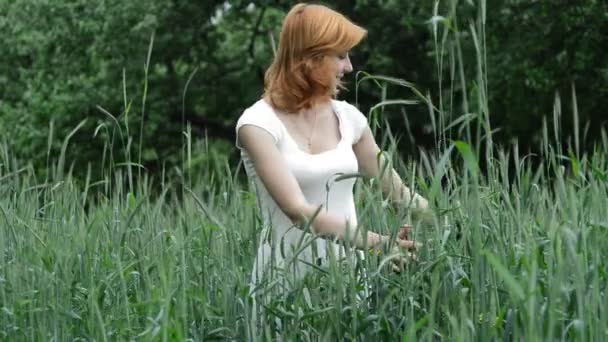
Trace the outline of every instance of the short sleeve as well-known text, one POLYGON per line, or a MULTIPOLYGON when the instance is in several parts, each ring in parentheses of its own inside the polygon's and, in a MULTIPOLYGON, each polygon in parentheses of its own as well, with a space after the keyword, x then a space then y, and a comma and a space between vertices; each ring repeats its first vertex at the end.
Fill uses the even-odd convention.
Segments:
POLYGON ((235 145, 240 149, 242 148, 238 138, 238 133, 240 128, 246 125, 252 125, 263 129, 269 133, 273 138, 276 144, 278 143, 282 135, 280 123, 272 111, 272 107, 258 103, 253 106, 245 110, 238 120, 236 126, 236 138, 235 145))
POLYGON ((352 128, 353 135, 352 136, 353 139, 352 144, 357 143, 360 139, 368 125, 368 121, 365 115, 355 106, 350 104, 343 100, 343 105, 346 111, 347 116, 352 128))

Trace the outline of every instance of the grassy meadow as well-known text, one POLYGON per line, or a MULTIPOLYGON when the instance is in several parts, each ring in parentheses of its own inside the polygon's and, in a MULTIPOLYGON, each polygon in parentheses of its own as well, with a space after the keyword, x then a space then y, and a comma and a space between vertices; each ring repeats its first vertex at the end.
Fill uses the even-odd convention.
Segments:
MULTIPOLYGON (((226 156, 212 155, 199 174, 192 174, 188 166, 199 154, 212 153, 186 139, 184 145, 184 168, 175 176, 149 175, 127 157, 113 156, 102 179, 74 179, 71 170, 77 168, 62 156, 49 156, 48 170, 43 177, 13 154, 7 141, 0 145, 0 341, 101 341, 262 340, 307 341, 365 340, 535 341, 608 339, 608 300, 605 295, 608 273, 608 135, 602 135, 593 149, 583 153, 581 146, 586 137, 577 125, 573 139, 564 142, 560 136, 562 117, 570 114, 578 126, 577 106, 563 110, 558 96, 553 114, 546 121, 535 153, 520 151, 516 143, 503 147, 494 145, 486 96, 489 89, 485 70, 483 21, 468 28, 476 43, 478 72, 474 77, 476 88, 467 90, 461 54, 451 35, 457 27, 454 21, 447 31, 439 19, 433 22, 438 72, 453 70, 445 78, 452 88, 432 90, 434 101, 403 80, 361 74, 358 82, 374 82, 381 87, 399 87, 415 95, 415 100, 382 99, 367 115, 381 145, 389 153, 405 182, 429 199, 436 211, 431 222, 421 223, 407 210, 392 211, 373 180, 359 180, 355 188, 360 226, 393 235, 401 222, 413 223, 415 239, 424 243, 417 260, 399 274, 391 272, 382 256, 369 254, 355 265, 336 262, 316 269, 287 293, 278 294, 272 281, 256 289, 265 299, 261 326, 252 325, 252 301, 248 295, 250 275, 262 225, 252 190, 244 180, 242 166, 229 162, 226 156), (421 151, 420 158, 403 161, 395 149, 398 139, 408 138, 403 128, 388 128, 381 116, 391 106, 426 105, 438 148, 432 152, 421 151), (459 90, 472 96, 456 106, 459 90)), ((69 149, 69 136, 63 145, 69 149)))
MULTIPOLYGON (((263 329, 255 332, 267 340, 281 336, 286 340, 386 339, 421 340, 603 340, 608 336, 606 302, 608 219, 608 172, 606 135, 592 154, 566 153, 550 146, 547 128, 542 155, 530 156, 519 155, 517 149, 489 151, 481 173, 475 146, 458 140, 436 155, 422 155, 420 161, 396 164, 407 183, 419 189, 438 208, 433 224, 415 223, 415 239, 424 242, 417 261, 399 275, 382 266, 382 258, 370 255, 356 267, 364 274, 365 285, 351 266, 337 265, 318 269, 286 295, 275 295, 269 283, 263 329), (355 295, 368 286, 368 298, 362 299, 355 295)), ((166 182, 135 173, 117 171, 102 181, 77 181, 54 166, 49 180, 38 179, 32 169, 12 159, 7 143, 0 145, 0 247, 0 339, 5 340, 171 340, 252 339, 249 279, 261 225, 255 205, 255 195, 237 174, 243 171, 217 158, 214 169, 190 187, 187 180, 166 182)), ((393 234, 400 222, 412 222, 409 212, 389 210, 372 181, 358 181, 357 200, 362 227, 393 234)))

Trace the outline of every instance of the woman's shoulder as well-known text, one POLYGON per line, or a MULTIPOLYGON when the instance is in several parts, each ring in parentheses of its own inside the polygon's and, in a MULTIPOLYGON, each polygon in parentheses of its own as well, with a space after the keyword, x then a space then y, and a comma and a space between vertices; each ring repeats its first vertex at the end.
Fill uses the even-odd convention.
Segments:
POLYGON ((252 125, 263 129, 270 133, 277 143, 282 137, 282 132, 279 119, 276 115, 274 110, 264 99, 260 99, 244 110, 238 119, 236 124, 237 138, 237 146, 238 144, 238 130, 245 125, 252 125))
POLYGON ((346 123, 347 121, 353 132, 353 143, 357 142, 361 136, 368 123, 366 116, 355 106, 346 101, 331 100, 333 105, 343 119, 346 123))
POLYGON ((335 108, 344 115, 350 120, 358 120, 365 119, 365 116, 358 107, 344 100, 332 100, 332 104, 334 108, 335 108))
POLYGON ((251 105, 245 109, 239 118, 240 119, 244 117, 268 118, 271 118, 276 115, 274 113, 274 109, 269 105, 267 101, 263 99, 259 99, 251 105))

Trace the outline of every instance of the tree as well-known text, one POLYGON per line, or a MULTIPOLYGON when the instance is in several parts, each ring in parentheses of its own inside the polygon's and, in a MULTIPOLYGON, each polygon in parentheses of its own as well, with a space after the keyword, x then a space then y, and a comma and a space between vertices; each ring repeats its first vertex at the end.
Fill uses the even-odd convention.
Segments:
MULTIPOLYGON (((0 131, 18 157, 31 161, 37 170, 48 171, 47 161, 60 154, 63 141, 80 122, 86 119, 85 124, 72 136, 67 158, 85 172, 84 166, 91 162, 92 170, 101 170, 103 161, 140 163, 150 171, 181 165, 185 131, 191 126, 193 140, 208 137, 223 154, 233 152, 234 122, 243 110, 262 95, 264 71, 271 61, 283 16, 293 3, 286 1, 166 1, 150 0, 131 2, 108 0, 92 3, 85 1, 16 0, 0 2, 0 43, 5 48, 0 57, 0 131)), ((569 2, 539 2, 501 0, 490 3, 487 11, 486 44, 490 116, 493 126, 502 129, 496 137, 499 143, 518 137, 521 145, 533 146, 543 116, 551 116, 555 91, 559 92, 564 103, 575 85, 581 122, 589 124, 589 142, 599 130, 604 119, 601 110, 607 103, 608 60, 606 56, 607 36, 608 11, 605 1, 569 2)), ((475 27, 480 7, 473 1, 440 2, 435 14, 434 3, 426 1, 344 1, 340 0, 328 4, 369 30, 369 35, 353 52, 353 61, 357 69, 407 80, 439 107, 439 94, 453 92, 455 97, 442 97, 453 119, 466 113, 457 102, 475 101, 477 63, 470 25, 475 27), (463 55, 464 86, 452 80, 453 63, 457 39, 463 55), (438 17, 443 19, 438 44, 446 32, 445 49, 436 49, 432 22, 438 17)), ((385 108, 381 116, 400 132, 405 125, 404 115, 415 139, 401 150, 414 153, 419 145, 431 148, 435 142, 427 128, 430 122, 427 105, 385 108)), ((356 92, 353 74, 349 80, 350 91, 340 95, 353 103, 357 99, 364 113, 382 98, 421 99, 413 91, 402 87, 389 86, 384 90, 372 82, 360 83, 356 92)))

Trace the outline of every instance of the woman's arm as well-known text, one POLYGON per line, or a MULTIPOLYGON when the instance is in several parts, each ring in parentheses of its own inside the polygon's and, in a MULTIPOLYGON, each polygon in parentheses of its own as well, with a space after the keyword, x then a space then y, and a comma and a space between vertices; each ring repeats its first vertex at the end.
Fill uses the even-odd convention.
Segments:
MULTIPOLYGON (((318 207, 308 202, 302 192, 293 174, 289 171, 284 158, 277 148, 271 135, 263 129, 252 125, 245 125, 238 130, 238 138, 241 145, 247 152, 259 178, 282 211, 291 219, 293 223, 300 224, 313 218, 312 227, 315 233, 324 237, 338 238, 343 241, 347 241, 358 248, 377 247, 388 238, 370 231, 365 237, 359 229, 350 225, 345 220, 331 215, 323 211, 317 211, 318 207)), ((397 241, 404 248, 414 248, 413 241, 397 241)))
MULTIPOLYGON (((381 181, 384 194, 389 195, 391 202, 395 208, 411 208, 428 209, 428 201, 417 193, 413 193, 408 187, 404 185, 400 177, 391 165, 383 173, 381 181)), ((388 162, 375 141, 369 126, 364 131, 359 141, 352 146, 358 161, 360 172, 367 177, 379 178, 383 167, 388 162)))

